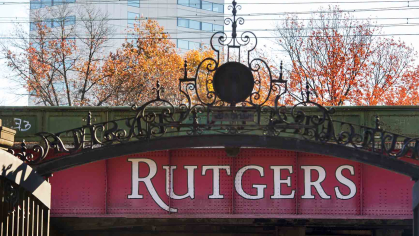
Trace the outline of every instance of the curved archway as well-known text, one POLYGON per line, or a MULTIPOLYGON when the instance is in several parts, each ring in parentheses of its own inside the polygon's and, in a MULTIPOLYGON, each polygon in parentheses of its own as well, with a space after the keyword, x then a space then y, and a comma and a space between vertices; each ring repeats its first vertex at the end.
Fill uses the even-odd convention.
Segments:
POLYGON ((322 144, 307 140, 302 140, 293 138, 251 135, 207 135, 187 136, 171 137, 130 142, 107 146, 101 148, 89 150, 60 157, 45 161, 34 167, 39 175, 48 175, 52 173, 80 165, 130 154, 163 150, 187 148, 210 147, 246 147, 278 149, 319 154, 341 158, 372 165, 405 175, 409 176, 414 179, 419 179, 419 166, 387 156, 339 145, 326 143, 322 144))

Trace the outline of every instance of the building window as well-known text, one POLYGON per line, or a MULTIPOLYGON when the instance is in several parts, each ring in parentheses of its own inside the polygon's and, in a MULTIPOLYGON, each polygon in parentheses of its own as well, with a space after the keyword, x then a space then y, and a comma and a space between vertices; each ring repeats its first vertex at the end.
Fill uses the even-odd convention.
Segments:
POLYGON ((201 9, 201 0, 190 0, 189 2, 189 6, 194 8, 201 9))
POLYGON ((61 18, 57 19, 59 18, 55 19, 52 19, 49 23, 48 21, 48 25, 51 24, 51 27, 60 27, 62 22, 63 22, 63 19, 61 18))
POLYGON ((201 30, 201 22, 192 20, 189 20, 189 28, 199 30, 201 30))
POLYGON ((213 3, 205 1, 202 1, 202 9, 205 10, 212 11, 213 9, 213 3))
POLYGON ((30 3, 30 9, 37 9, 45 7, 54 6, 60 5, 68 3, 75 3, 75 0, 31 0, 30 3))
POLYGON ((224 5, 222 4, 213 3, 208 1, 194 0, 179 0, 177 1, 178 5, 186 6, 195 8, 200 9, 217 12, 220 13, 224 13, 224 5))
POLYGON ((128 0, 127 2, 128 6, 136 7, 140 7, 140 0, 128 0))
POLYGON ((41 1, 39 0, 34 0, 30 1, 30 9, 38 9, 42 7, 41 5, 41 1))
POLYGON ((76 17, 74 16, 69 16, 65 18, 64 23, 65 26, 71 25, 75 25, 76 21, 76 17))
POLYGON ((184 40, 178 39, 177 42, 177 48, 179 48, 189 50, 199 50, 201 48, 201 44, 197 42, 195 42, 184 40))
POLYGON ((177 42, 177 47, 183 49, 189 49, 189 41, 183 40, 178 39, 177 42))
POLYGON ((134 28, 134 25, 139 22, 138 21, 140 16, 140 14, 139 13, 129 12, 127 14, 128 18, 127 16, 127 22, 128 28, 134 28))
MULTIPOLYGON (((45 24, 46 27, 54 28, 55 27, 60 27, 63 22, 64 24, 64 26, 74 25, 76 22, 76 16, 69 16, 65 18, 47 19, 40 23, 45 24)), ((36 30, 37 28, 37 24, 41 22, 30 22, 30 30, 36 30)))
POLYGON ((178 18, 177 25, 181 27, 189 28, 189 21, 188 19, 178 18))
POLYGON ((219 25, 203 22, 181 18, 178 18, 177 21, 178 22, 177 25, 181 27, 189 28, 193 29, 206 31, 208 32, 219 31, 223 31, 224 29, 223 25, 219 25))
POLYGON ((202 30, 210 32, 214 31, 213 30, 213 25, 210 23, 208 23, 202 22, 202 30))
POLYGON ((178 0, 178 5, 189 6, 189 0, 178 0))
POLYGON ((222 25, 218 25, 214 24, 213 27, 213 31, 218 31, 216 32, 220 31, 223 32, 224 30, 224 26, 222 25))
POLYGON ((44 7, 52 6, 52 0, 41 0, 41 4, 43 8, 44 7))
POLYGON ((57 1, 54 0, 53 3, 54 6, 58 5, 62 5, 67 2, 64 0, 55 0, 57 1))
POLYGON ((189 49, 192 50, 199 50, 201 48, 201 44, 197 42, 193 42, 189 41, 189 49))
POLYGON ((224 13, 224 5, 220 4, 213 3, 213 7, 212 11, 222 13, 224 13))

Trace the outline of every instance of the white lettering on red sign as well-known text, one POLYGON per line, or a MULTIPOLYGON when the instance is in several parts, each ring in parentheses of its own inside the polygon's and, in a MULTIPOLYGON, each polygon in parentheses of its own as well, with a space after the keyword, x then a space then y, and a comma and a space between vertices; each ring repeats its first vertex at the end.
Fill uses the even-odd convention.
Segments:
POLYGON ((322 199, 330 199, 331 197, 325 193, 324 189, 322 188, 321 183, 325 180, 326 176, 326 173, 323 167, 319 166, 300 166, 302 167, 300 168, 304 170, 304 183, 305 194, 300 198, 305 199, 313 199, 315 198, 311 191, 312 189, 312 185, 316 190, 322 199), (317 180, 316 181, 312 181, 312 177, 311 176, 312 170, 313 170, 317 171, 319 176, 317 180))
POLYGON ((345 185, 350 189, 350 193, 349 194, 345 196, 341 194, 338 187, 335 187, 335 189, 336 197, 339 199, 344 199, 342 200, 350 199, 355 196, 356 192, 356 185, 349 179, 343 176, 342 172, 344 169, 348 169, 349 170, 351 175, 354 176, 355 174, 354 167, 349 165, 344 165, 337 168, 336 173, 336 177, 339 182, 345 185))
MULTIPOLYGON (((152 198, 161 209, 172 212, 178 212, 178 209, 169 207, 161 198, 153 185, 152 180, 156 175, 158 170, 156 162, 150 159, 144 158, 132 158, 128 159, 132 166, 132 184, 131 193, 127 199, 142 199, 144 195, 140 194, 139 183, 143 182, 152 198), (146 177, 139 177, 140 172, 139 167, 140 162, 148 166, 149 172, 146 177)), ((162 166, 166 173, 166 187, 165 185, 166 194, 169 198, 179 200, 187 198, 195 199, 195 171, 199 166, 182 166, 187 172, 187 179, 177 179, 174 175, 174 171, 178 166, 162 166), (182 195, 175 194, 173 180, 187 182, 187 192, 182 195)), ((314 199, 315 197, 312 190, 315 189, 318 195, 323 199, 331 199, 331 196, 327 194, 322 186, 322 182, 326 179, 326 172, 324 168, 320 166, 300 166, 304 173, 304 194, 300 197, 303 199, 314 199), (318 178, 315 181, 311 175, 317 171, 318 178)), ((243 175, 247 172, 259 175, 262 179, 266 176, 264 167, 255 165, 248 165, 239 169, 235 175, 234 180, 234 188, 238 195, 246 199, 252 200, 256 200, 265 198, 266 184, 254 183, 251 186, 256 190, 256 194, 252 194, 244 191, 242 181, 243 175)), ((270 166, 269 169, 273 171, 273 195, 270 196, 271 199, 290 199, 295 198, 295 190, 291 190, 291 194, 283 194, 281 190, 284 186, 291 188, 291 175, 293 172, 293 166, 270 166), (290 174, 285 178, 281 178, 281 173, 290 174)), ((220 188, 220 182, 221 176, 231 176, 231 171, 230 166, 224 165, 222 166, 202 166, 202 177, 212 172, 212 193, 207 197, 210 199, 223 199, 224 197, 220 188)), ((355 183, 343 175, 343 170, 348 170, 351 176, 355 175, 354 167, 350 165, 342 165, 336 169, 335 176, 336 180, 343 185, 349 188, 349 193, 344 196, 338 186, 334 188, 336 198, 344 200, 353 198, 357 191, 355 183)))
POLYGON ((281 170, 288 170, 290 175, 291 174, 293 173, 293 167, 291 166, 272 166, 270 167, 274 172, 274 195, 271 196, 271 199, 285 199, 294 198, 295 194, 295 190, 291 190, 291 194, 287 195, 282 195, 281 192, 281 184, 287 184, 288 187, 291 187, 291 176, 289 176, 285 179, 284 180, 280 178, 281 170))
POLYGON ((132 193, 127 197, 130 199, 142 199, 144 196, 139 194, 139 183, 143 181, 146 187, 153 199, 157 204, 158 206, 167 211, 173 212, 177 212, 177 209, 171 208, 165 203, 162 200, 156 191, 153 184, 152 185, 151 179, 156 175, 157 171, 157 166, 154 161, 150 159, 141 158, 139 159, 128 159, 128 161, 132 162, 132 193), (143 162, 148 165, 149 169, 149 173, 147 177, 141 178, 139 176, 139 162, 143 162))
POLYGON ((213 191, 212 195, 209 195, 209 199, 222 199, 225 197, 224 196, 220 194, 220 170, 226 170, 227 175, 230 175, 230 167, 228 166, 203 166, 202 171, 202 175, 205 175, 207 170, 212 170, 213 172, 213 191))
POLYGON ((178 199, 176 200, 184 199, 188 197, 189 197, 194 200, 194 191, 195 193, 194 186, 194 170, 198 168, 197 166, 184 166, 184 169, 186 169, 188 174, 187 176, 188 192, 183 195, 179 196, 174 193, 173 182, 174 175, 173 172, 177 167, 175 166, 162 166, 164 167, 162 168, 166 170, 166 194, 172 198, 173 199, 178 199), (170 175, 169 172, 169 167, 170 169, 170 175))

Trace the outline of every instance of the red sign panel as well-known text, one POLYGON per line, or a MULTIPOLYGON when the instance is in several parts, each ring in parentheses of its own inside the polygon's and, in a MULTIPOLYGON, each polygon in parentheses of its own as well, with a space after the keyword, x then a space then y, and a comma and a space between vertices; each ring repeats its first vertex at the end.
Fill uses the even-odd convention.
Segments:
POLYGON ((52 216, 89 216, 162 217, 239 217, 300 218, 392 218, 396 219, 412 218, 411 205, 411 190, 413 183, 408 177, 374 167, 338 158, 295 152, 264 149, 242 149, 237 157, 228 157, 222 149, 187 149, 144 153, 125 156, 82 166, 56 173, 51 179, 52 189, 52 216))

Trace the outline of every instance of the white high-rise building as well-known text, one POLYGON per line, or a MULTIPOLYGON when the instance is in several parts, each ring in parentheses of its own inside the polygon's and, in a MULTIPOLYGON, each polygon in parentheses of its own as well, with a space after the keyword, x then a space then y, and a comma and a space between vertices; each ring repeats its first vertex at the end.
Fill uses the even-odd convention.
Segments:
MULTIPOLYGON (((112 42, 115 48, 119 47, 123 42, 130 28, 133 28, 136 19, 140 18, 157 20, 160 25, 164 27, 166 32, 170 34, 179 49, 197 49, 203 46, 209 46, 209 39, 214 32, 224 30, 224 0, 124 0, 105 0, 101 1, 91 0, 90 1, 82 0, 80 3, 93 5, 96 8, 100 8, 101 12, 107 13, 110 20, 110 24, 116 29, 114 37, 116 42, 112 42)), ((78 5, 78 0, 31 0, 31 17, 35 10, 46 8, 53 8, 59 5, 67 4, 78 5)), ((68 25, 74 24, 77 20, 77 13, 68 17, 68 25)), ((31 24, 31 29, 34 29, 35 24, 31 24)))
MULTIPOLYGON (((129 31, 133 29, 136 19, 153 19, 158 21, 159 25, 164 27, 165 31, 169 34, 176 46, 182 52, 192 49, 198 49, 210 46, 210 39, 213 33, 219 31, 224 31, 224 0, 100 0, 31 0, 30 11, 31 31, 35 29, 34 16, 36 12, 43 12, 47 17, 47 22, 54 29, 54 16, 49 17, 47 12, 52 12, 56 8, 58 9, 64 5, 73 10, 74 14, 66 15, 64 24, 70 27, 80 21, 78 14, 78 8, 88 5, 108 15, 109 21, 115 32, 110 37, 110 46, 103 53, 107 55, 121 46, 129 35, 129 31)), ((36 105, 32 96, 29 96, 29 105, 36 105)))

